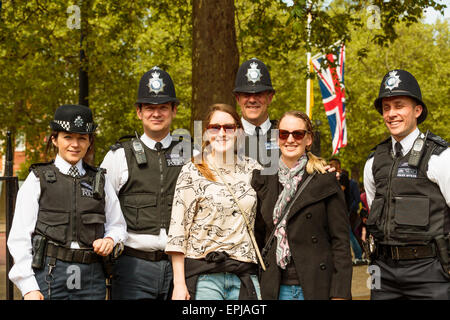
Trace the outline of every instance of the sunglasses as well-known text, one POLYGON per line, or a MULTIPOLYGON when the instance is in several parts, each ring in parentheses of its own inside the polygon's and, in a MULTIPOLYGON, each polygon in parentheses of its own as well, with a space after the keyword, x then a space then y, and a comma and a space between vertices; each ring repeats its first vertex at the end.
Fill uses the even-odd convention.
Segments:
POLYGON ((309 131, 305 130, 296 130, 292 132, 285 130, 281 130, 280 128, 279 133, 279 139, 282 140, 286 140, 288 139, 290 134, 292 134, 293 138, 296 140, 302 140, 304 137, 309 131))
POLYGON ((232 132, 236 131, 237 127, 237 125, 235 124, 222 124, 224 125, 216 124, 210 124, 207 126, 207 130, 209 130, 209 132, 214 134, 220 132, 221 128, 223 128, 225 132, 234 131, 232 132))

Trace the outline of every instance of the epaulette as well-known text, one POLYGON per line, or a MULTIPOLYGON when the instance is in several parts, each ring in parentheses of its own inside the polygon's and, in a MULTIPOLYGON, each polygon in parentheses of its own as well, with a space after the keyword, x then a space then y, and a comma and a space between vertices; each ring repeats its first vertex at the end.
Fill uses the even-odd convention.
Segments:
MULTIPOLYGON (((50 165, 54 163, 54 160, 52 160, 48 162, 39 163, 35 163, 30 166, 29 171, 29 172, 33 172, 38 179, 39 177, 39 175, 38 170, 43 167, 46 166, 50 165)), ((56 181, 56 176, 54 170, 44 170, 43 172, 46 180, 50 182, 52 182, 56 181)))
POLYGON ((427 140, 431 140, 434 144, 435 142, 436 147, 433 151, 433 154, 438 155, 439 155, 449 147, 449 143, 445 140, 439 136, 436 135, 428 131, 427 140))
POLYGON ((116 151, 118 149, 122 148, 123 146, 121 141, 124 140, 128 140, 135 137, 134 135, 127 135, 119 138, 115 143, 109 147, 111 149, 109 150, 116 151))
POLYGON ((40 167, 50 165, 54 163, 54 160, 52 160, 48 162, 37 163, 31 164, 29 168, 29 172, 33 171, 34 175, 35 174, 37 178, 38 176, 36 169, 40 167))
POLYGON ((375 151, 371 151, 368 156, 367 159, 368 160, 372 158, 373 156, 374 158, 375 151))
POLYGON ((90 165, 87 163, 83 161, 83 166, 86 170, 90 170, 94 172, 101 171, 105 173, 106 173, 106 169, 103 168, 90 165))

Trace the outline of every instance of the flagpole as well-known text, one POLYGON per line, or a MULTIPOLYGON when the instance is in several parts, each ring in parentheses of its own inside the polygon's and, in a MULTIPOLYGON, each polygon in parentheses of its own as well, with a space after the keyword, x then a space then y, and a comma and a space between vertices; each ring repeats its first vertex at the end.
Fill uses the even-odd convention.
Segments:
POLYGON ((311 35, 311 23, 312 19, 311 12, 311 0, 306 0, 306 4, 309 9, 308 8, 307 27, 307 45, 308 49, 307 56, 307 68, 308 76, 306 86, 306 113, 311 120, 311 89, 312 81, 310 77, 311 51, 310 53, 311 45, 310 41, 311 35))

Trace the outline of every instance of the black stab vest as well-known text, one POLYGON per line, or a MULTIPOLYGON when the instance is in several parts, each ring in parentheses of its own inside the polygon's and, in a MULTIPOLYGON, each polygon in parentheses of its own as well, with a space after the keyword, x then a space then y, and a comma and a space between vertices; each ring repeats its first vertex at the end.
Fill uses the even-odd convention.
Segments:
MULTIPOLYGON (((92 244, 95 239, 103 238, 105 230, 104 225, 106 221, 105 212, 105 201, 104 197, 100 199, 94 198, 93 193, 94 182, 97 168, 82 163, 86 171, 85 175, 79 178, 74 178, 68 175, 62 174, 54 164, 51 162, 42 164, 33 164, 30 168, 39 179, 40 183, 41 193, 39 201, 39 209, 35 232, 44 235, 50 240, 64 247, 70 248, 71 242, 76 241, 84 249, 92 249, 92 244)), ((103 191, 104 185, 104 176, 100 187, 103 191)))
POLYGON ((121 144, 124 149, 128 168, 128 180, 122 187, 119 192, 118 196, 127 225, 127 229, 139 234, 145 234, 158 235, 161 228, 169 228, 174 192, 177 179, 182 167, 185 162, 179 151, 174 149, 180 142, 174 140, 169 147, 158 152, 149 148, 142 142, 147 162, 148 163, 139 165, 132 149, 132 140, 121 142, 121 144))
POLYGON ((428 138, 426 142, 426 146, 420 162, 418 168, 408 166, 408 160, 411 152, 395 160, 392 155, 392 144, 390 138, 379 144, 375 150, 372 169, 376 188, 376 192, 367 223, 367 229, 380 243, 391 245, 416 244, 427 244, 437 236, 447 234, 450 230, 450 213, 445 200, 437 184, 429 180, 426 174, 428 167, 428 162, 432 154, 439 154, 447 147, 437 143, 433 140, 435 136, 431 134, 432 139, 428 138))
POLYGON ((272 137, 271 132, 272 129, 276 129, 276 121, 271 121, 271 127, 265 135, 260 135, 259 138, 255 135, 245 135, 245 146, 244 152, 245 156, 249 157, 255 160, 264 167, 275 166, 278 168, 278 163, 280 155, 280 150, 277 141, 276 136, 272 137))

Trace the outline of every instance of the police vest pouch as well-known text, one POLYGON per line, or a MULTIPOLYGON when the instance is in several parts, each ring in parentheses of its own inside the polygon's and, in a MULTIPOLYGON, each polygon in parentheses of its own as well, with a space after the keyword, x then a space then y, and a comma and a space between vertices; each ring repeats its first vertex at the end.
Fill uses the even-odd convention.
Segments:
POLYGON ((147 231, 159 232, 159 226, 153 225, 151 221, 156 221, 159 219, 158 216, 157 197, 153 194, 130 194, 128 195, 124 195, 121 200, 122 206, 122 210, 127 223, 128 228, 134 231, 152 229, 147 231))
POLYGON ((93 196, 94 198, 99 200, 104 198, 104 189, 105 179, 104 175, 106 171, 105 169, 101 168, 97 168, 97 173, 95 174, 93 190, 93 196))
POLYGON ((381 224, 381 218, 383 211, 385 202, 384 198, 375 198, 373 201, 370 209, 370 213, 367 221, 366 224, 368 231, 375 236, 381 235, 379 234, 382 233, 381 224))
POLYGON ((400 229, 426 229, 429 224, 429 209, 430 203, 428 197, 403 197, 399 196, 394 198, 395 200, 395 213, 394 220, 397 225, 397 229, 400 233, 402 230, 400 229))
POLYGON ((43 236, 39 234, 35 234, 33 237, 32 242, 32 267, 38 269, 42 269, 44 265, 45 257, 45 251, 47 243, 47 239, 43 236))

